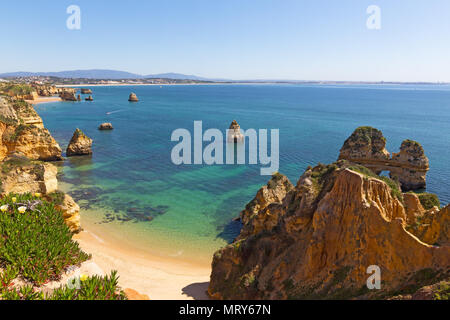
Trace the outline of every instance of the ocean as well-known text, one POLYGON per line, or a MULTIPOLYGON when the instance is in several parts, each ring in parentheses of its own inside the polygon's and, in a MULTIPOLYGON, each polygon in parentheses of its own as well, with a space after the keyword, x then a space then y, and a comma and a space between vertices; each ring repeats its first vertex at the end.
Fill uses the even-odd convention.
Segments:
POLYGON ((234 118, 243 129, 279 129, 280 155, 280 172, 287 175, 294 185, 308 166, 335 161, 346 138, 359 126, 373 126, 381 130, 387 139, 387 150, 397 153, 403 140, 412 139, 421 142, 430 161, 431 169, 428 174, 428 191, 438 194, 443 205, 450 202, 450 85, 305 85, 281 84, 231 85, 120 86, 92 87, 94 102, 60 102, 37 105, 36 109, 55 138, 65 150, 75 129, 80 128, 94 140, 92 157, 73 157, 60 164, 61 187, 75 198, 82 208, 82 224, 97 225, 113 232, 116 236, 160 255, 209 261, 214 251, 230 242, 239 233, 240 223, 232 221, 270 177, 260 175, 260 165, 174 165, 171 160, 171 150, 177 143, 171 141, 172 132, 181 127, 193 132, 194 121, 202 121, 203 129, 216 128, 225 132, 234 118), (115 129, 111 131, 98 131, 98 126, 104 122, 111 122, 115 129), (128 103, 128 95, 134 91, 141 100, 137 103, 128 103))

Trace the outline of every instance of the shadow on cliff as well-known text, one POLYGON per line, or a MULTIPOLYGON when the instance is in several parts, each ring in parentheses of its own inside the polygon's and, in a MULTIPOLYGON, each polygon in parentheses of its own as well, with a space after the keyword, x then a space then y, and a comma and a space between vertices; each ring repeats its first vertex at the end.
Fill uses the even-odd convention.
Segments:
POLYGON ((210 300, 206 292, 207 292, 208 286, 209 286, 209 282, 206 282, 202 283, 194 283, 187 286, 182 289, 182 293, 188 297, 192 298, 195 300, 210 300))
POLYGON ((223 228, 223 229, 217 236, 217 238, 220 238, 224 240, 229 244, 233 242, 240 233, 240 232, 242 228, 242 223, 239 221, 230 221, 230 222, 226 224, 223 228))

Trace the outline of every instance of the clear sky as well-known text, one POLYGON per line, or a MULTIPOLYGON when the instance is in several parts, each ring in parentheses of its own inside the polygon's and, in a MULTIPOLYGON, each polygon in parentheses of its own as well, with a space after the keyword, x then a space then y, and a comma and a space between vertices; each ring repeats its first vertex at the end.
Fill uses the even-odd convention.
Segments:
POLYGON ((126 1, 86 0, 1 1, 0 8, 1 43, 0 58, 0 73, 18 71, 57 71, 79 69, 112 69, 144 74, 175 72, 209 77, 235 79, 356 80, 399 81, 450 81, 450 0, 130 0, 126 1), (70 30, 66 27, 67 7, 74 4, 81 8, 81 30, 70 30), (369 30, 366 26, 368 5, 378 5, 381 10, 381 30, 369 30))

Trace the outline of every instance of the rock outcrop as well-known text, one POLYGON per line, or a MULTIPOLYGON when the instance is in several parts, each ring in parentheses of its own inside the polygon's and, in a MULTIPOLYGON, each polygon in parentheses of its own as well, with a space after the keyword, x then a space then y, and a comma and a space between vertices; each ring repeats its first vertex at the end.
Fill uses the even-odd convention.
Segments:
POLYGON ((93 101, 94 100, 92 96, 90 95, 84 100, 89 101, 93 101))
POLYGON ((436 207, 425 212, 422 216, 418 217, 414 223, 410 224, 408 230, 422 241, 431 244, 441 246, 450 246, 450 205, 448 205, 444 208, 440 209, 436 207))
POLYGON ((93 93, 91 89, 83 88, 79 91, 81 91, 81 94, 91 94, 93 93))
POLYGON ((59 95, 62 100, 65 101, 77 101, 76 94, 76 90, 71 88, 64 88, 64 89, 60 91, 59 95))
POLYGON ((138 102, 139 100, 135 93, 131 93, 129 96, 129 97, 128 101, 131 102, 138 102))
POLYGON ((43 163, 30 160, 24 156, 16 153, 4 160, 1 164, 1 171, 0 175, 1 181, 1 194, 15 193, 19 194, 26 193, 40 193, 44 194, 53 192, 58 189, 57 172, 57 168, 53 165, 49 163, 43 163))
POLYGON ((114 129, 111 123, 104 123, 100 125, 98 129, 101 130, 112 130, 114 129))
POLYGON ((92 146, 93 140, 88 137, 79 129, 77 128, 74 133, 68 146, 66 151, 66 155, 69 157, 74 156, 91 155, 92 153, 92 146))
POLYGON ((80 220, 80 209, 79 205, 75 202, 71 196, 64 194, 64 198, 60 204, 56 204, 55 207, 63 213, 63 217, 66 224, 69 228, 72 233, 78 233, 82 231, 80 220))
POLYGON ((33 160, 54 161, 62 159, 62 152, 59 145, 43 125, 42 120, 36 113, 31 105, 23 101, 10 102, 1 97, 0 98, 0 161, 4 159, 11 153, 18 152, 33 160))
POLYGON ((228 131, 228 139, 227 137, 228 142, 235 143, 243 142, 245 138, 240 129, 240 125, 238 124, 236 120, 233 120, 228 131))
POLYGON ((426 189, 426 175, 429 169, 429 160, 425 155, 423 147, 417 142, 410 140, 405 140, 402 144, 399 153, 394 153, 391 158, 390 154, 386 149, 386 140, 380 130, 370 127, 361 127, 356 129, 350 137, 345 142, 340 152, 339 159, 343 159, 366 167, 379 174, 383 171, 389 171, 392 178, 398 179, 404 191, 426 189))
POLYGON ((243 224, 243 228, 238 239, 244 238, 251 234, 255 234, 264 230, 270 230, 277 224, 279 216, 278 204, 282 203, 288 193, 294 189, 294 187, 287 177, 281 174, 275 173, 269 182, 258 191, 255 197, 240 214, 240 220, 243 224))
MULTIPOLYGON (((243 228, 241 236, 233 243, 217 252, 214 256, 208 293, 214 299, 284 299, 381 298, 391 295, 395 292, 415 292, 420 287, 434 283, 450 276, 450 247, 440 243, 440 247, 422 241, 406 230, 407 216, 401 195, 394 192, 386 182, 373 175, 365 175, 366 169, 343 160, 331 165, 322 165, 307 169, 293 189, 287 188, 285 197, 280 200, 286 188, 276 185, 280 191, 272 204, 264 203, 256 214, 251 209, 258 210, 256 202, 249 204, 243 214, 264 217, 268 223, 258 222, 257 226, 264 225, 269 227, 256 228, 251 225, 252 218, 243 228), (374 265, 380 267, 382 284, 380 290, 369 290, 366 285, 368 277, 367 268, 374 265), (271 213, 276 213, 276 223, 272 221, 271 213)), ((444 222, 441 216, 448 217, 448 209, 444 209, 435 219, 440 228, 434 228, 436 234, 433 238, 439 239, 448 238, 448 222, 444 222)), ((382 156, 383 148, 374 151, 382 156)))

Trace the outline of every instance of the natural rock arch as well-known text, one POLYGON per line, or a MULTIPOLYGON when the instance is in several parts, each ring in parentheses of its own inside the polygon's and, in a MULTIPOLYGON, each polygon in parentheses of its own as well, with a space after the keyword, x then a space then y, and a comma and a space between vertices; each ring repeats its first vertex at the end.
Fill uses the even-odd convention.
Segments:
POLYGON ((418 142, 411 140, 404 140, 400 148, 400 152, 391 154, 386 150, 386 140, 381 131, 372 127, 359 127, 353 133, 345 142, 340 152, 339 160, 346 160, 366 167, 379 174, 383 171, 389 171, 392 178, 398 179, 403 191, 426 189, 426 175, 429 169, 429 160, 425 155, 424 149, 418 142))

